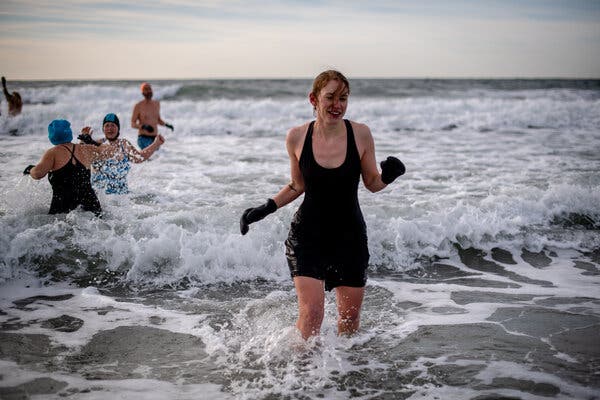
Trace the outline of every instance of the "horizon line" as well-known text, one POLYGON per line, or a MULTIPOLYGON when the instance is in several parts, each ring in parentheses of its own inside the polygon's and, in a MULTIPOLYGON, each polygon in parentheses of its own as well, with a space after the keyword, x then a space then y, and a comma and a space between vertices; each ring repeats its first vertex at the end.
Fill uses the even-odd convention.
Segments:
MULTIPOLYGON (((86 82, 135 81, 174 81, 215 80, 313 80, 315 76, 299 77, 233 77, 223 76, 221 77, 202 77, 168 78, 151 77, 141 78, 11 78, 6 80, 12 82, 46 82, 50 81, 61 82, 86 82)), ((592 77, 570 76, 475 76, 471 77, 457 76, 449 76, 445 77, 437 76, 401 76, 395 77, 383 76, 379 77, 375 76, 352 76, 348 79, 373 80, 600 80, 600 75, 592 77)))

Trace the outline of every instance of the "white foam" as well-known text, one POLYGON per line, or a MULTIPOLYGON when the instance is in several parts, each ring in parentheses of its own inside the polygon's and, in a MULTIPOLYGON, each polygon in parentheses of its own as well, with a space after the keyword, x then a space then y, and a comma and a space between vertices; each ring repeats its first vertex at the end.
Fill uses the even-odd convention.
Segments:
MULTIPOLYGON (((19 118, 0 117, 0 133, 3 146, 0 161, 6 166, 0 180, 0 309, 31 324, 20 332, 49 334, 53 342, 76 349, 88 342, 95 333, 124 325, 154 326, 153 319, 163 321, 159 328, 200 337, 215 364, 232 375, 260 371, 256 382, 235 381, 231 389, 235 398, 265 397, 271 387, 280 387, 282 395, 295 395, 306 384, 330 398, 346 398, 349 394, 332 389, 331 372, 345 374, 362 368, 350 361, 353 349, 368 346, 373 338, 392 345, 423 326, 488 323, 487 318, 508 304, 492 300, 459 305, 452 300, 452 291, 487 291, 534 296, 533 300, 517 301, 510 306, 530 306, 542 298, 596 296, 597 276, 574 273, 573 260, 582 252, 600 247, 598 231, 556 223, 556 217, 578 214, 600 221, 599 138, 599 100, 580 91, 556 90, 497 92, 487 91, 400 98, 351 98, 347 117, 369 124, 374 135, 378 161, 391 154, 403 159, 408 173, 380 193, 373 194, 361 187, 359 195, 369 234, 372 269, 403 271, 435 256, 446 258, 441 262, 490 280, 513 283, 508 277, 470 269, 461 263, 453 244, 489 251, 496 246, 509 250, 518 264, 501 266, 508 272, 553 283, 553 288, 518 281, 519 287, 479 288, 450 283, 418 283, 381 276, 369 281, 362 330, 355 338, 337 338, 335 298, 328 293, 321 337, 296 354, 289 350, 300 343, 294 326, 297 305, 284 254, 284 243, 292 216, 301 199, 252 226, 246 237, 239 234, 239 219, 244 209, 264 202, 289 181, 289 164, 284 144, 286 130, 311 118, 312 109, 306 100, 274 97, 244 98, 170 99, 185 83, 154 85, 164 119, 175 124, 175 132, 166 131, 167 143, 149 162, 134 165, 129 175, 130 195, 121 196, 98 195, 106 215, 102 220, 80 211, 58 216, 49 216, 50 184, 21 176, 25 165, 37 162, 48 145, 45 128, 53 118, 69 118, 75 131, 89 123, 99 134, 101 119, 106 112, 116 112, 121 120, 122 136, 135 143, 136 136, 128 123, 133 104, 140 99, 138 84, 97 83, 15 88, 29 100, 19 118), (190 279, 191 287, 176 294, 177 302, 155 304, 140 299, 116 300, 100 291, 109 279, 121 279, 135 288, 177 285, 190 279), (217 301, 201 296, 206 284, 232 284, 265 280, 275 286, 264 298, 239 295, 217 301), (66 314, 85 321, 78 332, 62 333, 42 328, 39 321, 66 314), (12 301, 39 294, 70 294, 75 297, 64 301, 36 303, 34 312, 14 309, 12 301), (44 279, 20 282, 56 270, 87 279, 91 287, 80 289, 44 279), (555 251, 551 264, 543 269, 531 267, 520 256, 523 246, 532 251, 555 251), (6 136, 5 132, 16 125, 21 136, 6 136), (113 307, 109 313, 98 316, 97 307, 113 307), (372 299, 384 293, 390 300, 372 299), (303 361, 300 354, 314 353, 303 361)), ((214 386, 175 385, 156 381, 101 381, 102 391, 81 394, 82 398, 131 397, 186 398, 204 392, 226 399, 214 386)), ((412 397, 469 398, 485 393, 467 388, 420 386, 412 397)), ((548 382, 583 398, 587 390, 549 375, 535 375, 535 382, 548 382)), ((488 380, 508 369, 517 380, 531 371, 493 363, 479 377, 488 380)), ((32 371, 19 370, 2 382, 6 385, 21 383, 32 371)), ((78 375, 50 374, 77 387, 84 385, 78 375)), ((537 396, 504 389, 492 392, 533 400, 537 396)), ((3 376, 14 368, 3 362, 3 376)), ((595 302, 579 304, 597 310, 595 302)), ((365 368, 387 368, 374 362, 365 368)), ((565 310, 573 304, 556 305, 556 309, 565 310)), ((412 366, 426 372, 423 363, 412 366)))

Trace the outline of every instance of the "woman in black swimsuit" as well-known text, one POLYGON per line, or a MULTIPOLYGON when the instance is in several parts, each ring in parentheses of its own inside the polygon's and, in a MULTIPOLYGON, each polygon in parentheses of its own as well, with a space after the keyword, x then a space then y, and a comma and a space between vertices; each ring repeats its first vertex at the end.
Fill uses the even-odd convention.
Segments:
POLYGON ((291 274, 295 285, 299 306, 299 317, 296 325, 304 339, 319 333, 324 314, 325 290, 335 289, 338 312, 338 334, 349 334, 358 331, 369 257, 366 228, 358 200, 357 192, 360 175, 366 188, 372 192, 380 191, 405 172, 404 165, 396 157, 389 157, 381 163, 382 171, 380 175, 376 164, 374 142, 368 126, 344 119, 350 92, 349 82, 339 71, 327 70, 316 77, 309 99, 314 109, 316 120, 290 129, 287 135, 286 144, 291 164, 291 181, 278 194, 261 206, 245 210, 240 222, 241 234, 246 234, 251 223, 258 221, 304 194, 304 199, 293 219, 286 245, 286 254, 291 274))
MULTIPOLYGON (((34 179, 40 179, 47 175, 53 190, 53 194, 49 214, 67 213, 80 206, 85 210, 100 215, 102 211, 96 194, 91 186, 90 177, 90 166, 92 161, 108 158, 112 156, 111 152, 88 144, 71 144, 73 137, 69 122, 65 120, 54 120, 48 127, 48 138, 54 146, 46 151, 37 165, 30 165, 24 170, 24 174, 29 174, 34 179)), ((89 133, 90 127, 82 129, 82 133, 89 133)))

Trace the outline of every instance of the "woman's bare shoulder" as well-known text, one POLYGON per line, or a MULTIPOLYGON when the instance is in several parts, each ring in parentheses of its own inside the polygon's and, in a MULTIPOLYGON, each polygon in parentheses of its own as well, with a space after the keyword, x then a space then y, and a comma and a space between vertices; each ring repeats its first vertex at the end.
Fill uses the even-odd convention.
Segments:
POLYGON ((373 140, 371 132, 369 127, 365 124, 353 121, 350 121, 357 141, 363 143, 367 143, 373 140))
POLYGON ((311 123, 309 122, 306 123, 295 127, 290 128, 287 133, 286 141, 289 143, 298 143, 299 141, 303 141, 305 135, 308 129, 308 125, 311 123))
POLYGON ((370 129, 366 124, 354 121, 351 120, 350 122, 355 133, 359 134, 360 135, 366 135, 364 134, 370 135, 370 129))

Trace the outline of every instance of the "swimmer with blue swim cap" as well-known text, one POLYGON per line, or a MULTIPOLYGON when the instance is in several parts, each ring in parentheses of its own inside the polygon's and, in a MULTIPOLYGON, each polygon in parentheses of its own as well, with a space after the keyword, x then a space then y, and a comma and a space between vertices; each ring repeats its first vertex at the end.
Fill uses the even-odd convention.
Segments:
MULTIPOLYGON (((116 140, 120 134, 120 123, 117 115, 113 113, 108 113, 104 118, 102 124, 103 130, 106 123, 110 122, 116 125, 116 135, 111 135, 104 138, 109 141, 116 140)), ((77 137, 83 142, 87 144, 92 144, 98 146, 103 143, 104 140, 96 141, 91 137, 91 129, 88 133, 83 133, 77 137)))
MULTIPOLYGON (((73 135, 70 122, 63 119, 55 119, 48 126, 48 139, 54 146, 46 151, 37 165, 30 165, 24 170, 24 174, 28 174, 34 179, 38 180, 47 175, 53 191, 49 214, 67 213, 81 206, 83 210, 90 211, 99 216, 102 211, 100 204, 90 182, 90 167, 92 162, 97 160, 106 159, 113 156, 110 149, 104 149, 86 144, 72 144, 73 135)), ((88 127, 82 128, 82 134, 86 134, 92 130, 88 127)))
POLYGON ((102 125, 103 127, 103 132, 105 129, 105 125, 108 123, 114 124, 116 127, 116 135, 112 136, 113 135, 106 135, 106 131, 105 133, 106 139, 109 141, 113 141, 117 139, 119 137, 120 133, 120 123, 119 119, 116 114, 112 113, 109 113, 104 117, 102 125))
POLYGON ((57 145, 65 143, 70 143, 73 139, 72 131, 70 126, 70 122, 66 120, 58 119, 52 121, 48 126, 48 137, 50 141, 53 145, 57 145))
POLYGON ((125 194, 129 193, 127 181, 127 177, 131 167, 130 162, 139 163, 146 160, 164 143, 164 139, 162 135, 158 135, 154 137, 150 145, 145 148, 141 151, 136 148, 126 139, 119 139, 120 131, 120 122, 118 117, 115 113, 110 113, 105 115, 102 122, 102 129, 106 140, 101 147, 105 147, 110 148, 113 156, 109 159, 93 163, 92 184, 94 188, 103 190, 107 194, 125 194))

